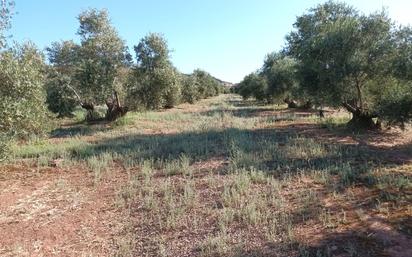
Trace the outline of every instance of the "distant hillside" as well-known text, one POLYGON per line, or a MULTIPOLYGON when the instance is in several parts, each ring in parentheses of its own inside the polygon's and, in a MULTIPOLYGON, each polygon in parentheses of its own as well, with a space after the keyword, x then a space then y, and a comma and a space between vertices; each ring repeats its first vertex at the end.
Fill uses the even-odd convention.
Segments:
POLYGON ((217 78, 213 76, 212 76, 216 81, 227 87, 233 87, 234 85, 233 83, 224 81, 217 78))
MULTIPOLYGON (((210 76, 219 83, 226 87, 230 87, 228 88, 235 86, 235 84, 230 82, 224 81, 215 77, 211 75, 210 76)), ((184 76, 190 76, 190 74, 185 74, 183 73, 184 76)))

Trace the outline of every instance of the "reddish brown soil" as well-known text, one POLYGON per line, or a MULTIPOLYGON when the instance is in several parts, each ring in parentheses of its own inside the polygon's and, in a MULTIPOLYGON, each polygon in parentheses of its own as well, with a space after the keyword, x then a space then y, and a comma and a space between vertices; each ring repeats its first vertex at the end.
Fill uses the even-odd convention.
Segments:
MULTIPOLYGON (((93 184, 93 179, 86 171, 79 169, 64 170, 57 168, 34 168, 23 165, 10 165, 1 167, 0 174, 0 238, 0 256, 107 256, 113 253, 115 247, 112 241, 115 235, 120 233, 119 229, 119 212, 113 207, 113 184, 104 182, 96 188, 93 184)), ((114 178, 115 182, 120 178, 114 178)))
MULTIPOLYGON (((125 223, 123 211, 115 206, 115 192, 125 180, 125 174, 122 168, 116 168, 110 177, 95 186, 92 175, 83 167, 75 167, 68 169, 53 167, 36 168, 36 165, 22 164, 0 166, 0 256, 110 256, 118 251, 116 239, 123 236, 125 223)), ((350 256, 349 250, 341 251, 343 245, 349 241, 363 245, 363 249, 374 249, 372 256, 412 257, 412 238, 397 227, 412 228, 411 222, 412 210, 410 201, 397 203, 396 208, 389 206, 390 214, 382 218, 382 214, 370 207, 383 190, 355 185, 345 191, 354 198, 350 201, 328 198, 322 188, 311 181, 303 181, 303 186, 309 186, 318 192, 325 206, 332 210, 345 210, 347 214, 346 223, 333 230, 324 229, 315 223, 302 224, 296 231, 298 241, 314 248, 313 257, 321 247, 331 247, 334 256, 350 256)), ((411 178, 412 166, 406 164, 412 162, 411 146, 412 134, 394 129, 382 132, 372 132, 359 135, 339 131, 330 131, 308 121, 280 122, 267 130, 275 128, 280 132, 299 134, 333 143, 357 145, 367 147, 384 157, 388 162, 402 164, 403 169, 397 171, 411 178)), ((176 233, 162 231, 162 236, 172 247, 168 248, 174 256, 188 256, 199 255, 194 246, 214 230, 215 217, 209 216, 205 209, 194 210, 203 218, 203 226, 194 232, 189 226, 176 233)), ((193 168, 198 170, 196 183, 204 206, 211 208, 218 208, 219 195, 217 191, 221 190, 223 177, 218 179, 214 189, 204 181, 203 173, 214 172, 225 165, 225 159, 216 158, 208 161, 194 164, 193 168)), ((142 224, 144 212, 140 212, 137 207, 132 226, 135 230, 137 252, 143 255, 153 235, 161 232, 154 231, 150 224, 142 224)), ((251 229, 249 235, 238 235, 238 237, 247 236, 251 243, 242 256, 278 256, 271 246, 260 242, 251 229)), ((286 111, 276 111, 266 110, 256 115, 263 117, 280 114, 286 111)), ((171 130, 154 130, 149 133, 171 133, 171 130)), ((300 116, 310 116, 313 112, 298 111, 300 116)), ((155 250, 145 252, 150 256, 155 256, 155 250)), ((87 136, 87 141, 93 141, 93 136, 87 136)), ((63 139, 51 139, 56 143, 63 139)), ((396 194, 412 194, 405 191, 396 194)), ((174 113, 177 109, 167 110, 174 113)), ((289 190, 297 189, 292 186, 289 190)), ((205 109, 199 107, 197 111, 205 109)), ((294 199, 288 199, 293 203, 294 199)))

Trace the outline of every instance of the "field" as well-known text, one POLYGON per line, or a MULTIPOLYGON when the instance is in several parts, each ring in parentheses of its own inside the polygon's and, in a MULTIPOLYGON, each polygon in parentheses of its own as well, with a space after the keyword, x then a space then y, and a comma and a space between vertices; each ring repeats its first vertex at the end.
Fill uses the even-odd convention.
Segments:
POLYGON ((354 133, 344 129, 349 116, 341 111, 328 111, 324 119, 317 118, 316 112, 285 109, 285 106, 261 106, 249 101, 244 102, 237 95, 223 95, 203 100, 194 105, 184 104, 169 110, 154 112, 130 113, 111 124, 83 124, 80 111, 72 120, 62 120, 60 128, 53 131, 48 138, 36 138, 13 145, 13 159, 0 167, 0 256, 279 256, 412 256, 412 132, 393 129, 380 132, 354 133))

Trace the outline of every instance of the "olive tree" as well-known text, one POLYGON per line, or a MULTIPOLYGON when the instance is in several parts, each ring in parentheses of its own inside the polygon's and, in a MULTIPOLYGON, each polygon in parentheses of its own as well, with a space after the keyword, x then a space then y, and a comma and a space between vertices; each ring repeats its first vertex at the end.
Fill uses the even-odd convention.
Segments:
POLYGON ((88 107, 98 104, 106 103, 108 110, 106 118, 111 119, 116 118, 117 115, 124 115, 127 109, 123 109, 119 106, 119 101, 115 86, 115 80, 119 69, 127 63, 127 49, 124 42, 119 36, 115 28, 111 25, 107 10, 102 10, 90 9, 81 13, 78 18, 80 25, 78 33, 81 39, 81 43, 78 55, 78 63, 79 67, 76 72, 76 76, 79 88, 83 98, 88 102, 88 107), (112 111, 117 113, 110 113, 112 111))
POLYGON ((192 104, 198 100, 200 99, 198 84, 196 81, 196 77, 192 75, 190 75, 182 74, 181 79, 182 88, 181 91, 182 97, 182 101, 185 102, 192 104))
POLYGON ((0 12, 0 112, 0 161, 7 157, 9 143, 12 138, 17 137, 25 137, 43 132, 48 123, 48 119, 47 110, 45 106, 44 82, 44 78, 43 74, 45 66, 43 56, 33 44, 29 43, 21 45, 15 45, 9 48, 6 48, 7 39, 5 35, 6 31, 10 26, 11 19, 13 12, 12 8, 15 2, 3 0, 0 12))
POLYGON ((301 96, 298 86, 298 82, 296 78, 296 61, 292 58, 287 56, 282 53, 276 52, 267 55, 264 61, 263 67, 261 69, 260 76, 265 77, 268 85, 266 91, 266 99, 270 99, 273 101, 283 101, 287 103, 289 107, 296 107, 295 99, 301 96))
POLYGON ((73 91, 70 88, 73 82, 71 77, 64 74, 61 74, 52 69, 48 69, 47 75, 47 79, 45 83, 46 95, 46 102, 49 110, 57 114, 59 118, 66 117, 72 117, 74 109, 78 105, 78 101, 74 95, 73 91))
MULTIPOLYGON (((76 45, 71 41, 66 41, 59 43, 53 43, 51 47, 47 49, 50 62, 53 66, 53 68, 48 88, 49 94, 49 106, 53 109, 58 109, 58 106, 50 106, 50 104, 62 103, 61 110, 67 107, 74 108, 70 103, 72 98, 76 99, 81 106, 88 111, 88 118, 94 118, 94 107, 97 105, 106 104, 108 108, 105 118, 111 120, 127 113, 127 108, 120 105, 116 80, 120 70, 129 64, 129 55, 124 42, 119 36, 117 31, 111 24, 107 10, 88 9, 78 16, 79 28, 77 33, 80 37, 80 45, 76 45), (72 90, 71 98, 65 94, 72 90), (59 74, 62 75, 59 79, 59 74)), ((59 110, 60 115, 67 111, 59 110)))
POLYGON ((298 70, 301 86, 315 98, 324 104, 332 106, 342 106, 352 113, 353 117, 349 124, 359 127, 375 127, 372 118, 377 117, 375 99, 381 86, 392 86, 388 84, 384 85, 378 82, 389 74, 389 61, 392 54, 391 38, 392 24, 390 20, 384 12, 374 14, 367 16, 359 14, 357 10, 345 4, 330 1, 312 9, 307 13, 299 17, 294 25, 295 30, 287 36, 288 46, 288 51, 299 63, 298 70))
POLYGON ((199 69, 195 69, 197 70, 194 70, 192 75, 195 79, 199 95, 199 98, 205 98, 215 96, 219 94, 220 92, 220 86, 221 86, 217 80, 207 72, 203 70, 199 69))
POLYGON ((237 92, 245 99, 252 97, 259 101, 269 103, 278 102, 282 101, 288 103, 289 107, 297 107, 297 102, 293 99, 299 96, 298 85, 296 77, 296 62, 293 58, 289 57, 282 53, 278 52, 274 52, 267 55, 265 58, 263 66, 256 72, 247 75, 237 87, 237 92))
POLYGON ((61 42, 54 42, 50 47, 46 48, 49 60, 52 66, 48 68, 47 73, 46 89, 47 95, 47 103, 49 110, 59 115, 59 117, 70 116, 78 104, 78 100, 73 92, 73 88, 78 88, 79 82, 78 84, 75 78, 79 58, 78 55, 80 47, 72 41, 63 41, 61 42))
POLYGON ((402 27, 398 30, 396 30, 393 39, 395 49, 393 59, 393 64, 392 71, 393 77, 391 80, 392 86, 392 90, 388 90, 381 92, 382 96, 378 101, 378 110, 379 116, 387 120, 389 124, 395 124, 403 127, 406 123, 412 121, 412 27, 408 26, 409 27, 402 27))
POLYGON ((15 2, 13 1, 7 0, 3 0, 1 1, 0 12, 0 49, 5 47, 7 42, 7 37, 6 32, 11 26, 11 20, 13 16, 14 12, 14 8, 15 2))
POLYGON ((245 77, 239 84, 237 89, 237 93, 239 93, 245 100, 249 98, 254 97, 256 100, 261 101, 271 102, 271 98, 268 93, 268 84, 266 78, 259 73, 257 71, 246 76, 245 77))
MULTIPOLYGON (((0 51, 1 49, 2 51, 6 44, 6 37, 5 32, 9 29, 13 12, 14 1, 10 1, 2 0, 1 4, 0 15, 0 51)), ((5 129, 2 129, 3 125, 1 119, 0 121, 0 161, 4 160, 6 156, 8 147, 9 140, 9 136, 3 131, 5 129)), ((4 96, 0 96, 0 99, 3 103, 3 101, 4 96)))
POLYGON ((11 136, 27 136, 34 133, 42 133, 47 120, 47 110, 45 106, 44 79, 43 72, 45 67, 43 57, 34 45, 28 43, 22 46, 17 46, 11 49, 4 51, 0 54, 0 79, 1 83, 0 90, 0 132, 7 133, 11 136))
POLYGON ((138 45, 134 47, 136 54, 137 64, 134 68, 128 86, 128 100, 129 105, 136 109, 140 107, 148 109, 171 108, 180 102, 180 81, 178 72, 173 66, 170 61, 170 52, 166 40, 162 35, 154 33, 150 33, 141 40, 138 45))

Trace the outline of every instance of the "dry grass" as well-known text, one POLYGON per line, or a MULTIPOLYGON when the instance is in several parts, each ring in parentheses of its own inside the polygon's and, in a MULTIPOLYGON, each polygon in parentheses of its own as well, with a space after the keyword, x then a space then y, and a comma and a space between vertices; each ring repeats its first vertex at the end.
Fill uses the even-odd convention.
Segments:
POLYGON ((345 114, 329 112, 327 120, 320 120, 312 112, 284 110, 282 106, 257 106, 232 95, 225 95, 161 112, 131 113, 114 124, 103 124, 91 126, 66 124, 47 139, 40 139, 14 146, 14 160, 0 169, 0 234, 9 234, 8 239, 0 239, 0 255, 18 255, 127 256, 411 256, 412 174, 412 150, 410 133, 394 131, 377 134, 354 134, 344 129, 345 114), (67 233, 48 234, 50 225, 67 227, 67 233), (24 227, 32 232, 22 235, 17 230, 24 227), (37 237, 39 229, 42 229, 42 237, 37 237))

